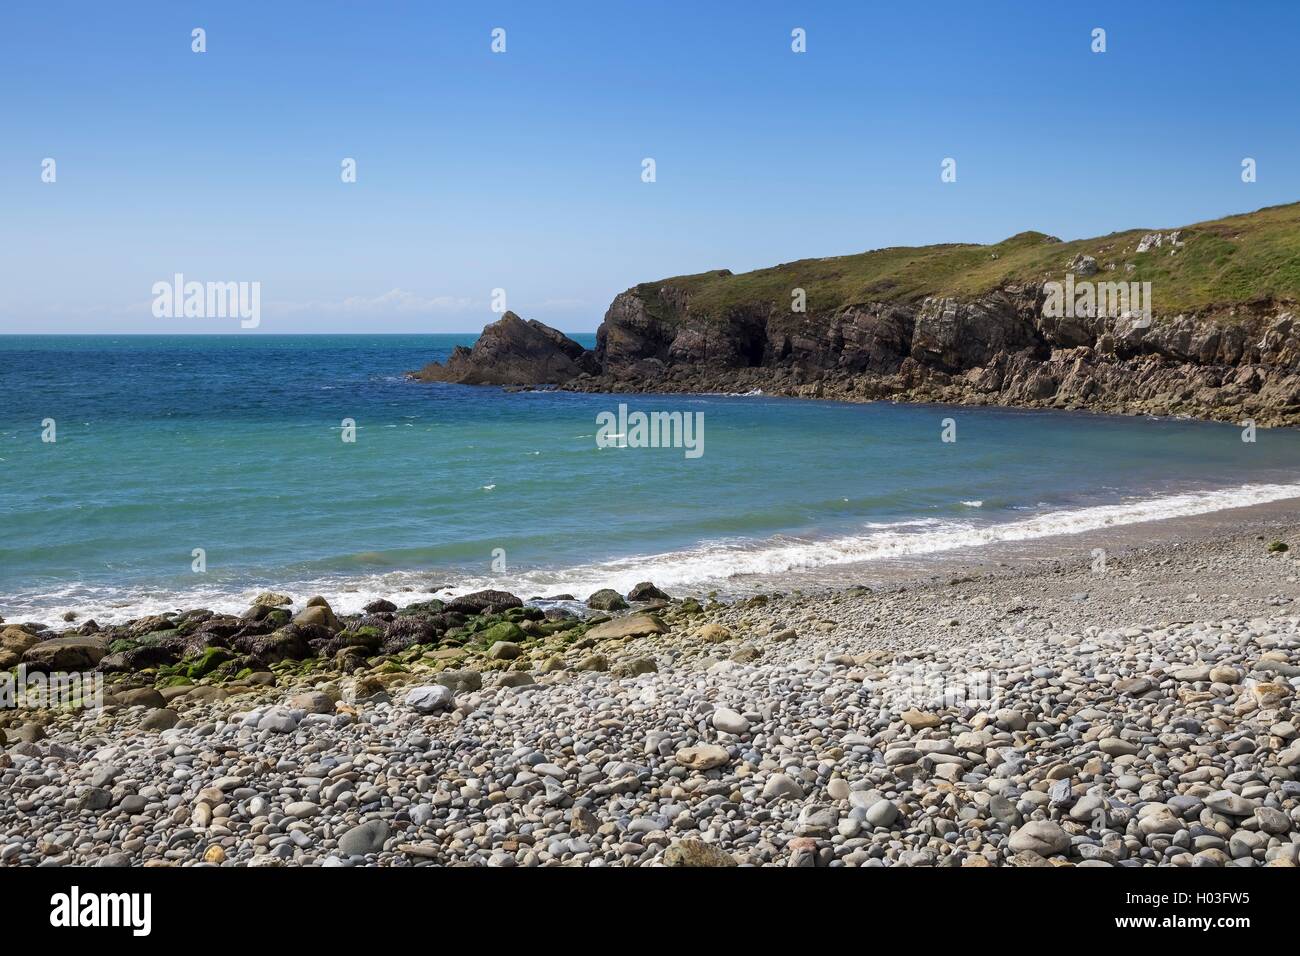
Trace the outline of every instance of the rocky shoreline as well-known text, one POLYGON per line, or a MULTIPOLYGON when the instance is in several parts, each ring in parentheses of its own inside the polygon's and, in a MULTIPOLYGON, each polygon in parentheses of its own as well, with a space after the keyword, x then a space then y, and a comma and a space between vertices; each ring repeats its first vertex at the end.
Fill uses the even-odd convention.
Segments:
MULTIPOLYGON (((579 614, 494 591, 407 606, 375 601, 362 615, 336 616, 325 599, 266 594, 240 617, 195 610, 102 629, 89 622, 62 632, 30 623, 0 623, 5 666, 43 671, 95 668, 105 676, 103 709, 10 710, 0 714, 0 865, 295 865, 1293 866, 1300 862, 1300 617, 1295 606, 1300 567, 1290 551, 1255 532, 1113 554, 1102 573, 1084 561, 979 573, 931 583, 758 596, 731 603, 667 596, 647 584, 626 595, 599 591, 579 614)), ((1300 540, 1300 527, 1273 527, 1278 539, 1300 540)))
POLYGON ((726 269, 641 283, 615 296, 588 351, 553 328, 510 314, 487 326, 473 349, 460 348, 445 365, 433 363, 410 375, 417 380, 608 393, 749 393, 803 398, 1048 408, 1166 417, 1178 416, 1271 426, 1300 425, 1300 327, 1292 247, 1300 225, 1300 203, 1161 232, 1137 230, 1069 242, 1031 231, 989 246, 966 244, 881 249, 859 255, 802 260, 737 275, 726 269))

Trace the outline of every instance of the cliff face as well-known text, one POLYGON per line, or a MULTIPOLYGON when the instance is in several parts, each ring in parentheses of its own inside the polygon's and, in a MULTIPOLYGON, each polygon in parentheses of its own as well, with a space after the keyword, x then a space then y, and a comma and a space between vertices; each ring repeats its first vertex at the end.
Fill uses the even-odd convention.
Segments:
POLYGON ((596 351, 587 354, 554 330, 510 316, 488 328, 474 350, 459 350, 445 368, 430 366, 421 377, 472 383, 549 384, 580 392, 749 392, 805 397, 1084 409, 1127 414, 1182 415, 1272 425, 1300 425, 1300 203, 1163 232, 1130 231, 1071 243, 1030 231, 991 246, 966 244, 884 249, 853 256, 804 260, 742 274, 722 270, 638 285, 614 298, 598 331, 596 351))
POLYGON ((977 298, 927 297, 915 306, 878 302, 849 306, 829 315, 793 314, 755 305, 735 312, 723 323, 693 320, 688 296, 671 289, 651 306, 636 288, 617 296, 600 330, 596 355, 603 374, 566 382, 565 388, 586 391, 763 391, 774 394, 859 400, 882 399, 1095 410, 1128 414, 1186 415, 1236 421, 1250 417, 1260 424, 1300 424, 1300 326, 1287 306, 1265 303, 1202 314, 1154 315, 1146 328, 1138 316, 1079 318, 1046 316, 1042 289, 1011 286, 977 298), (663 301, 676 303, 672 313, 654 315, 663 301))

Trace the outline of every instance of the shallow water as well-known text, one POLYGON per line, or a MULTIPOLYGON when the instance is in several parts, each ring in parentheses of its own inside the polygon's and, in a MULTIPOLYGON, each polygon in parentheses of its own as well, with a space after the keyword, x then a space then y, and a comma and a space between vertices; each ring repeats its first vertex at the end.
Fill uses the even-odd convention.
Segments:
POLYGON ((405 588, 500 586, 527 595, 626 586, 648 578, 669 589, 738 586, 747 576, 933 554, 1300 496, 1300 434, 1264 429, 1250 445, 1232 425, 994 409, 815 402, 751 396, 620 396, 527 392, 408 382, 401 376, 475 336, 250 336, 0 336, 0 616, 41 619, 73 607, 104 622, 182 605, 237 609, 263 587, 325 593, 344 611, 405 588), (596 447, 597 414, 628 409, 703 412, 703 455, 691 459, 683 448, 596 447), (341 441, 343 419, 356 420, 356 443, 341 441), (956 420, 956 442, 940 441, 945 417, 956 420), (46 418, 55 419, 57 442, 41 441, 46 418), (201 547, 207 570, 191 569, 201 547))

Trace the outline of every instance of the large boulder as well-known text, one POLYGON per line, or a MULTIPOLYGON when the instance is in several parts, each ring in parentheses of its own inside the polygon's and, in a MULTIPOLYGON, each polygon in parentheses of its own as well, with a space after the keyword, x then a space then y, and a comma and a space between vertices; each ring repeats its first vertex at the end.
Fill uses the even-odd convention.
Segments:
POLYGON ((642 582, 635 585, 627 594, 627 600, 637 602, 660 601, 670 601, 669 595, 658 588, 651 582, 642 582))
POLYGON ((28 648, 23 655, 22 661, 31 671, 83 671, 93 669, 109 652, 108 642, 104 637, 90 636, 70 636, 41 641, 28 648))
POLYGON ((293 624, 269 634, 243 636, 235 640, 235 648, 241 652, 250 655, 260 663, 268 665, 284 660, 302 660, 311 654, 310 646, 302 630, 293 624))
POLYGON ((455 598, 445 604, 444 612, 477 615, 489 609, 503 610, 524 605, 522 600, 509 592, 488 589, 455 598))
POLYGON ((37 637, 25 629, 14 624, 0 629, 0 649, 21 655, 38 641, 37 637))
POLYGON ((525 321, 513 312, 506 312, 501 319, 485 327, 472 349, 457 345, 445 365, 432 363, 412 375, 416 380, 450 382, 463 384, 526 385, 552 384, 564 382, 583 372, 596 373, 598 367, 593 356, 580 345, 558 331, 535 320, 525 321))
POLYGON ((613 619, 594 626, 587 631, 585 637, 593 640, 618 639, 666 633, 670 629, 655 617, 649 614, 634 614, 626 617, 613 619))
POLYGON ((293 623, 300 626, 309 627, 320 627, 332 632, 340 630, 341 624, 331 609, 326 604, 316 604, 307 607, 293 618, 293 623))
POLYGON ((405 697, 405 704, 420 713, 429 714, 451 709, 455 706, 454 692, 450 687, 440 684, 415 687, 410 690, 405 697))
POLYGON ((588 606, 594 609, 609 611, 625 609, 629 606, 621 595, 613 589, 605 588, 597 591, 590 596, 586 602, 588 606))

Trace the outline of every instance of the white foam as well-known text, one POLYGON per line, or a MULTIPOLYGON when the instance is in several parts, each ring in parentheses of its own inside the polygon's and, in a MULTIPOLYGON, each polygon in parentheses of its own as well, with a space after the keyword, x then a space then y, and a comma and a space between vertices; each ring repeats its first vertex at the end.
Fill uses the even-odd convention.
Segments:
POLYGON ((501 577, 484 577, 458 583, 453 594, 486 587, 502 587, 520 594, 569 592, 580 596, 605 587, 624 592, 638 582, 649 580, 664 588, 691 586, 701 589, 748 576, 768 576, 839 565, 921 556, 954 550, 1081 533, 1109 527, 1198 515, 1300 497, 1300 484, 1259 484, 1221 490, 1191 492, 1074 509, 1047 512, 1016 521, 986 524, 928 519, 891 523, 867 523, 863 533, 827 539, 803 539, 781 535, 759 542, 707 542, 691 549, 654 555, 622 558, 587 567, 553 571, 534 571, 516 575, 508 583, 501 577))
MULTIPOLYGON (((1077 534, 1109 527, 1188 516, 1300 498, 1300 484, 1260 484, 1131 500, 1120 503, 1046 512, 1018 520, 985 524, 929 518, 890 522, 867 522, 857 534, 821 539, 781 535, 761 540, 710 541, 685 550, 620 558, 580 567, 529 570, 523 573, 461 577, 439 597, 486 588, 504 589, 525 597, 566 592, 582 597, 607 586, 624 593, 640 581, 650 580, 662 588, 701 591, 751 576, 769 576, 835 566, 922 556, 1001 543, 1077 534)), ((381 596, 402 605, 431 597, 430 584, 448 579, 426 570, 333 577, 231 588, 210 587, 170 591, 92 587, 80 584, 10 598, 0 610, 7 620, 41 620, 52 624, 68 609, 104 625, 182 608, 206 607, 219 612, 242 612, 261 591, 272 589, 289 593, 301 602, 313 594, 324 594, 339 613, 354 613, 381 596)))

